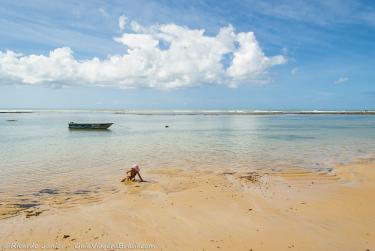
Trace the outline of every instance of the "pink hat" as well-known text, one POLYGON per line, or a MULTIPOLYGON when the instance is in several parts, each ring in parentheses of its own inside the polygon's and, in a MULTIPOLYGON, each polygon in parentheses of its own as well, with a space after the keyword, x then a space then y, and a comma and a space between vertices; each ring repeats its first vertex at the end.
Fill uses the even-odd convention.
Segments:
POLYGON ((133 169, 138 172, 140 171, 140 169, 138 165, 136 164, 135 163, 132 167, 132 169, 133 169))

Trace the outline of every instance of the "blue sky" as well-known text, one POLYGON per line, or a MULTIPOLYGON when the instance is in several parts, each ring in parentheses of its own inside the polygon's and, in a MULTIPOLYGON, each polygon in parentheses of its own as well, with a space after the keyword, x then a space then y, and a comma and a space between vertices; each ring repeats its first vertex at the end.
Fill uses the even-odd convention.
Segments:
POLYGON ((206 1, 12 1, 2 0, 0 7, 0 50, 4 56, 0 64, 0 108, 71 108, 120 109, 368 109, 375 109, 375 5, 373 1, 206 1), (166 34, 164 28, 169 24, 183 34, 184 38, 174 40, 163 47, 164 40, 158 40, 158 57, 150 56, 150 51, 141 44, 166 34), (229 28, 228 36, 233 38, 228 48, 224 39, 213 42, 215 46, 219 42, 220 46, 202 53, 200 45, 211 47, 211 43, 198 45, 185 36, 195 30, 205 30, 195 40, 204 42, 217 37, 223 27, 229 28), (83 70, 73 74, 71 68, 60 72, 51 66, 59 66, 48 53, 59 48, 70 48, 55 53, 60 61, 82 69, 88 68, 81 62, 97 63, 100 73, 95 77, 83 70), (124 59, 123 64, 109 65, 109 57, 119 58, 130 53, 137 54, 136 50, 143 50, 140 59, 150 61, 151 67, 131 70, 134 64, 124 59), (173 45, 181 45, 186 43, 187 53, 175 58, 172 50, 165 62, 161 62, 160 56, 173 45), (244 52, 245 44, 256 42, 260 46, 244 52), (119 16, 126 18, 125 29, 119 27, 119 16), (106 68, 114 70, 118 76, 108 78, 106 68), (195 68, 195 64, 199 64, 206 59, 213 64, 195 68), (194 53, 201 53, 202 60, 190 59, 194 53), (248 34, 246 41, 241 44, 239 34, 248 34), (143 31, 137 31, 131 26, 132 22, 142 27, 143 31), (262 54, 246 61, 248 53, 262 54), (19 56, 5 55, 6 51, 19 52, 19 56), (34 62, 33 57, 41 55, 45 57, 34 62), (164 76, 154 81, 155 74, 164 76), (213 53, 216 59, 209 59, 213 53), (224 50, 217 54, 214 50, 224 50), (238 53, 238 61, 234 60, 238 53))

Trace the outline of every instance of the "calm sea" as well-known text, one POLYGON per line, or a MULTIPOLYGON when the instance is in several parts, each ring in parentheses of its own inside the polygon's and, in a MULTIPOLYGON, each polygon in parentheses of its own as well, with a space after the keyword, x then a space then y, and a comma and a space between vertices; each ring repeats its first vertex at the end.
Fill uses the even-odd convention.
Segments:
POLYGON ((28 199, 34 195, 33 201, 37 202, 39 197, 48 196, 55 194, 82 194, 95 191, 116 189, 125 168, 129 168, 134 163, 138 163, 143 169, 162 168, 206 168, 214 170, 223 169, 239 169, 243 170, 299 167, 311 169, 320 169, 329 168, 333 163, 349 161, 357 157, 371 156, 375 151, 375 116, 357 115, 205 115, 197 113, 193 115, 159 115, 115 114, 111 111, 102 112, 84 111, 35 111, 29 114, 0 114, 0 195, 4 201, 21 200, 26 195, 28 199), (81 131, 68 129, 68 121, 81 122, 115 122, 109 131, 81 131))

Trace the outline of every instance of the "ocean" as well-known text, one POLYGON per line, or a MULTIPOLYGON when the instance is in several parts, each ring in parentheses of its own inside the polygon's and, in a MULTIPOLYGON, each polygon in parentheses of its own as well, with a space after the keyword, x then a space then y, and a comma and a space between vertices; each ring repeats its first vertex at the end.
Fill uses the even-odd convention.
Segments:
POLYGON ((375 150, 375 115, 327 114, 266 114, 197 111, 185 112, 164 112, 156 111, 130 112, 108 111, 62 111, 34 110, 33 113, 0 113, 0 195, 2 199, 2 205, 24 207, 32 205, 42 204, 43 199, 60 196, 88 195, 99 194, 103 191, 116 191, 125 172, 134 163, 140 164, 141 170, 156 168, 175 168, 221 170, 239 170, 299 168, 314 169, 329 169, 336 163, 348 162, 360 157, 372 157, 375 150), (114 122, 113 126, 108 131, 92 131, 68 130, 69 121, 80 122, 114 122))

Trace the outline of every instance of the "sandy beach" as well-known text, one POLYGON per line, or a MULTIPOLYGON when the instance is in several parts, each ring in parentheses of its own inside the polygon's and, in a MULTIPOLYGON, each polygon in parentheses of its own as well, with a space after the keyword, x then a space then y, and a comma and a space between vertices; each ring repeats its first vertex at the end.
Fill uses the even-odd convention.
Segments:
POLYGON ((167 250, 375 250, 375 219, 373 213, 375 209, 375 159, 366 159, 347 164, 339 164, 331 171, 317 172, 291 168, 287 171, 250 172, 220 171, 191 171, 176 169, 154 169, 143 172, 148 182, 124 184, 118 193, 111 194, 99 201, 91 201, 82 200, 81 204, 71 207, 57 207, 29 208, 18 215, 0 221, 1 250, 10 250, 9 246, 23 250, 29 248, 39 249, 46 248, 68 250, 84 249, 117 250, 129 248, 167 250))

